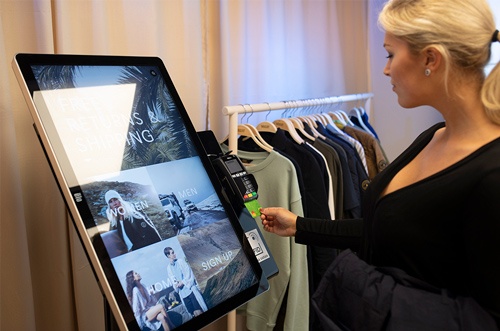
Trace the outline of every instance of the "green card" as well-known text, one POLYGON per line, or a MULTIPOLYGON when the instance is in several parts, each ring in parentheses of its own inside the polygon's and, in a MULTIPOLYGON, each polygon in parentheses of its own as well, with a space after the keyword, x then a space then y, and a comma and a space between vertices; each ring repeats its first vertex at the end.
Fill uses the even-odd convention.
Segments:
POLYGON ((255 199, 247 202, 245 202, 245 205, 248 210, 252 216, 253 218, 258 217, 261 215, 260 210, 261 206, 257 200, 258 199, 255 199))

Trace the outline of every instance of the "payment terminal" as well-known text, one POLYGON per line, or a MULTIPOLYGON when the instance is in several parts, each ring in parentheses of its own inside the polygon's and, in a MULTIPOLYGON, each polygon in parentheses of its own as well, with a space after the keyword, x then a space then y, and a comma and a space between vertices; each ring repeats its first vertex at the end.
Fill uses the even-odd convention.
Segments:
POLYGON ((231 154, 224 154, 213 132, 209 130, 197 132, 208 156, 211 160, 224 190, 222 195, 228 200, 235 210, 239 218, 240 223, 255 254, 262 268, 265 275, 269 278, 278 274, 278 267, 263 237, 257 222, 261 220, 257 218, 260 214, 258 200, 258 185, 253 175, 247 172, 245 167, 237 155, 231 154))

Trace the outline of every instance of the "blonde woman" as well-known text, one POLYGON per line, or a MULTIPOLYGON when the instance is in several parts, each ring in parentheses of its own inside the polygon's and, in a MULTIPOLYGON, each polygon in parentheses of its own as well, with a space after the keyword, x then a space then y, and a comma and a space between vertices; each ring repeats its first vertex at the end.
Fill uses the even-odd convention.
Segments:
MULTIPOLYGON (((364 268, 364 263, 402 273, 415 284, 425 281, 426 286, 449 293, 453 304, 459 306, 466 302, 468 308, 461 313, 451 312, 452 318, 434 313, 438 300, 430 304, 421 302, 415 297, 406 297, 407 310, 403 312, 397 307, 384 307, 382 300, 373 300, 373 307, 380 312, 380 330, 391 325, 393 329, 453 330, 466 325, 472 330, 497 329, 500 325, 500 216, 498 208, 500 200, 500 64, 496 64, 489 76, 485 78, 485 66, 489 63, 492 45, 500 40, 490 7, 485 0, 394 0, 386 3, 379 17, 380 26, 385 30, 384 47, 387 53, 387 64, 382 73, 389 77, 401 107, 412 108, 426 105, 435 108, 445 120, 425 131, 369 185, 364 198, 363 219, 334 221, 305 219, 280 208, 263 208, 261 217, 265 230, 283 236, 294 236, 297 243, 329 246, 356 251, 364 268), (407 321, 394 328, 396 314, 404 314, 407 321)), ((347 305, 352 312, 334 308, 332 299, 330 307, 336 310, 329 321, 356 329, 368 324, 375 330, 376 323, 347 301, 337 303, 347 305)), ((341 286, 344 278, 354 285, 353 274, 342 274, 356 265, 337 259, 324 279, 338 279, 338 283, 323 286, 341 286)), ((327 292, 314 294, 318 305, 329 300, 327 292)), ((400 298, 398 290, 386 295, 389 303, 400 298)), ((382 272, 380 268, 363 270, 371 273, 382 272)), ((348 251, 342 257, 356 262, 357 257, 347 257, 348 251)), ((369 300, 364 296, 362 307, 367 308, 369 300)))

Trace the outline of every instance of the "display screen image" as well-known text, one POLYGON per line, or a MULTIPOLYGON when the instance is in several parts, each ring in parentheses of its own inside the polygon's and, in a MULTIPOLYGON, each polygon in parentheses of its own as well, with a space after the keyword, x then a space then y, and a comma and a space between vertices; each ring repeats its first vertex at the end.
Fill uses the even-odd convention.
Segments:
POLYGON ((100 283, 121 329, 140 330, 147 328, 157 330, 166 324, 170 330, 191 330, 201 328, 266 290, 268 285, 234 212, 220 194, 220 187, 197 138, 196 133, 161 61, 156 58, 107 57, 19 54, 15 60, 15 70, 25 90, 37 131, 100 283))

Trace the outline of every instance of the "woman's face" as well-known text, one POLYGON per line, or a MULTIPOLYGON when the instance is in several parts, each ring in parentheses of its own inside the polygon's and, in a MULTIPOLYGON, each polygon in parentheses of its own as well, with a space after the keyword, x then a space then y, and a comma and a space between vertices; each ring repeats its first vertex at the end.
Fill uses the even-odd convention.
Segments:
POLYGON ((119 199, 115 198, 111 198, 108 203, 110 208, 114 210, 115 209, 121 206, 121 203, 119 199))
POLYGON ((140 281, 142 279, 140 274, 134 271, 133 276, 134 276, 134 280, 136 281, 140 281))
POLYGON ((393 91, 398 95, 398 103, 405 108, 411 108, 419 106, 423 104, 425 94, 423 93, 426 85, 425 79, 428 78, 424 73, 426 68, 425 66, 426 60, 424 55, 416 55, 411 53, 406 42, 386 32, 384 42, 384 47, 388 53, 388 60, 384 70, 384 74, 391 78, 391 83, 393 87, 393 91))

